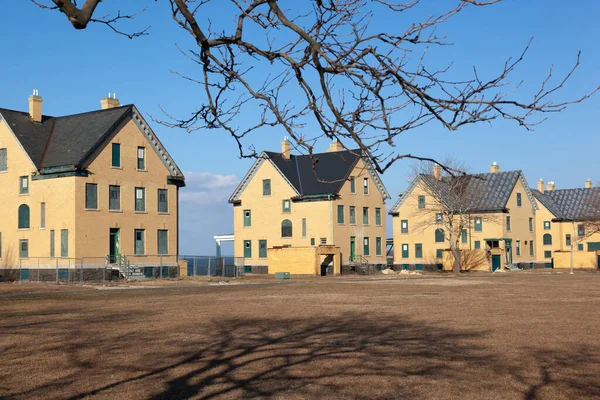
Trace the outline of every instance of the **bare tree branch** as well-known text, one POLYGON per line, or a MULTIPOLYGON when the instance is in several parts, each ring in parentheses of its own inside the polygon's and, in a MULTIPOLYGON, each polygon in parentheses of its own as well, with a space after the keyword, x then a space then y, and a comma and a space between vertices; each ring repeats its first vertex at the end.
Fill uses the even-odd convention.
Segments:
MULTIPOLYGON (((190 116, 184 118, 168 113, 169 120, 160 122, 192 132, 201 129, 220 129, 234 137, 241 157, 257 157, 250 136, 274 127, 282 129, 301 153, 313 155, 315 143, 323 139, 339 141, 348 150, 357 150, 369 158, 378 172, 383 173, 397 161, 406 158, 435 161, 395 150, 399 138, 403 133, 433 122, 452 131, 466 125, 503 119, 513 121, 525 129, 531 129, 545 120, 547 114, 561 111, 571 104, 582 102, 598 91, 599 86, 575 99, 554 100, 580 65, 580 53, 564 77, 556 78, 552 67, 540 83, 539 89, 528 96, 520 94, 522 81, 511 82, 531 47, 531 39, 517 58, 508 58, 496 74, 487 77, 474 66, 471 79, 452 80, 451 62, 444 68, 428 68, 427 55, 436 47, 451 44, 446 37, 437 35, 444 23, 469 7, 486 7, 501 1, 455 0, 454 6, 391 32, 382 32, 374 21, 382 13, 402 14, 404 18, 419 7, 434 4, 423 0, 317 0, 294 3, 285 10, 277 0, 219 0, 219 12, 234 16, 232 25, 215 26, 210 18, 216 3, 209 0, 169 0, 172 19, 194 39, 194 48, 182 52, 199 67, 197 76, 190 76, 174 71, 204 92, 204 101, 190 116)), ((43 8, 56 8, 67 16, 75 28, 83 29, 91 22, 99 22, 131 38, 148 33, 147 29, 127 35, 114 26, 118 21, 135 17, 117 12, 114 17, 93 18, 100 0, 87 0, 79 10, 73 1, 53 0, 54 7, 41 5, 41 0, 31 0, 43 8)))

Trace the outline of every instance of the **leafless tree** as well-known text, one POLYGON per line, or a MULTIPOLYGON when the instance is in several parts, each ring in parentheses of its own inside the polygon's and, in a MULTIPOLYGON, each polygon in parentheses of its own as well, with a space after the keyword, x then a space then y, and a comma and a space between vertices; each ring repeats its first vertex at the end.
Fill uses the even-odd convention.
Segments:
MULTIPOLYGON (((317 0, 285 3, 275 0, 169 0, 173 20, 193 38, 194 48, 180 51, 199 66, 198 76, 191 76, 175 72, 200 87, 204 94, 204 101, 188 118, 180 118, 167 113, 166 125, 183 128, 190 132, 202 129, 222 129, 229 133, 237 143, 241 157, 256 157, 259 153, 246 139, 251 133, 275 126, 283 128, 300 152, 311 155, 318 139, 338 140, 348 149, 359 148, 373 163, 378 172, 382 173, 396 161, 405 158, 434 161, 427 158, 394 150, 395 139, 403 133, 434 121, 446 129, 455 130, 464 125, 506 119, 528 129, 543 121, 546 114, 563 110, 569 104, 581 102, 598 90, 597 86, 577 99, 552 100, 579 66, 580 54, 576 56, 573 66, 565 76, 556 78, 551 67, 528 98, 517 92, 522 82, 510 83, 529 49, 528 43, 520 55, 506 60, 496 75, 485 77, 474 67, 470 79, 458 80, 451 76, 451 62, 444 68, 429 68, 425 55, 434 47, 451 44, 446 37, 437 33, 445 22, 470 7, 490 6, 502 0, 456 0, 450 8, 391 32, 378 31, 377 17, 391 14, 402 20, 416 8, 432 6, 436 0, 317 0), (214 18, 216 12, 232 18, 214 18), (231 25, 224 27, 222 20, 232 21, 231 25)), ((92 0, 60 0, 30 0, 41 7, 61 11, 76 29, 85 29, 90 22, 104 24, 114 31, 130 38, 148 34, 148 27, 128 34, 120 25, 133 17, 144 18, 138 12, 124 13, 113 7, 124 6, 123 2, 92 0)))
MULTIPOLYGON (((481 213, 481 210, 477 208, 476 195, 470 183, 475 180, 484 178, 465 172, 461 174, 444 173, 439 165, 428 162, 421 162, 413 166, 414 176, 418 183, 420 189, 425 193, 427 201, 424 208, 416 207, 413 217, 413 229, 417 232, 435 228, 436 236, 441 236, 448 245, 454 260, 453 271, 458 274, 462 268, 467 268, 467 259, 473 260, 475 255, 461 254, 461 238, 464 231, 470 231, 477 217, 481 223, 485 221, 497 222, 489 214, 481 213)), ((449 158, 440 163, 455 171, 469 171, 468 165, 449 158)))

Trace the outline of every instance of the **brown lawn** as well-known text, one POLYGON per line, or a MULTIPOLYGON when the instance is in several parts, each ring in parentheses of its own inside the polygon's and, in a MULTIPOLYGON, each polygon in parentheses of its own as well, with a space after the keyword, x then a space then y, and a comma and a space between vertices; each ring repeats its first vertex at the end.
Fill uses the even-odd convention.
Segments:
POLYGON ((329 278, 286 284, 201 286, 182 288, 95 290, 46 294, 8 293, 0 296, 0 399, 44 398, 99 399, 265 398, 286 399, 315 398, 392 399, 533 399, 600 398, 600 274, 579 272, 572 276, 565 274, 512 274, 416 279, 359 279, 329 278))

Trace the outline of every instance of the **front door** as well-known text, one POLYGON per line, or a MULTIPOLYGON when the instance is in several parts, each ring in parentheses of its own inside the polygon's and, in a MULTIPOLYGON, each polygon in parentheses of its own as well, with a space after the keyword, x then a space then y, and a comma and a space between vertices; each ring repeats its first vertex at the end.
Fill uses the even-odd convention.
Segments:
POLYGON ((120 230, 117 228, 110 228, 109 249, 109 263, 116 263, 119 256, 119 242, 120 230))
POLYGON ((349 261, 354 261, 355 259, 355 238, 356 237, 352 236, 350 238, 350 257, 349 261))
POLYGON ((497 255, 495 254, 493 255, 492 256, 492 272, 497 271, 495 270, 500 269, 501 265, 501 255, 497 255))

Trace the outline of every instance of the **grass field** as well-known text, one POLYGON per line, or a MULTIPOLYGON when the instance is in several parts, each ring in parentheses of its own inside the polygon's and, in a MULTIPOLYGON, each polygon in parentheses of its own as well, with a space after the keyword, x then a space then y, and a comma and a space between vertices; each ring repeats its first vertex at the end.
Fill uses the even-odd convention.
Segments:
POLYGON ((27 294, 0 288, 0 370, 0 399, 42 398, 97 399, 263 398, 292 399, 300 398, 527 399, 600 398, 600 274, 579 272, 572 276, 565 274, 514 274, 414 279, 361 279, 325 278, 301 283, 206 286, 179 288, 71 291, 27 294))

